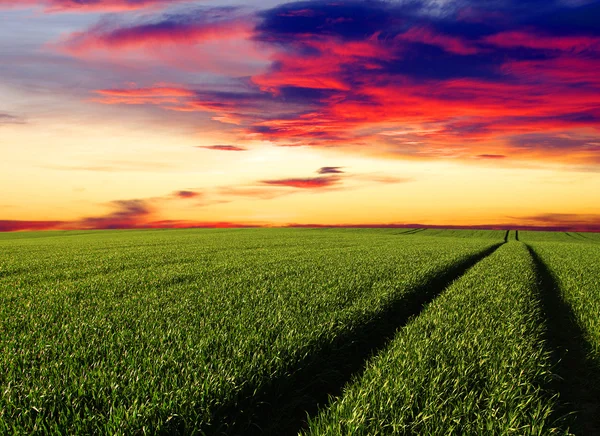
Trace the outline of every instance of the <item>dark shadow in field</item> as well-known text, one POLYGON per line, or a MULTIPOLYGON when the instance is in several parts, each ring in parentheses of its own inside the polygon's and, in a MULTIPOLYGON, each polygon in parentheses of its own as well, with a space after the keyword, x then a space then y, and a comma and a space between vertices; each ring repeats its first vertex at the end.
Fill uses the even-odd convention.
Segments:
POLYGON ((400 233, 400 234, 405 235, 412 235, 423 231, 427 229, 423 228, 417 228, 419 229, 415 229, 409 230, 405 232, 400 233))
POLYGON ((252 435, 256 434, 277 435, 295 435, 306 426, 307 416, 315 416, 319 408, 327 405, 331 397, 339 396, 345 384, 362 373, 368 359, 379 352, 391 341, 398 330, 420 313, 425 305, 430 302, 454 281, 460 277, 471 267, 494 252, 503 243, 499 243, 478 254, 474 255, 412 291, 407 297, 393 301, 390 305, 370 319, 351 326, 343 333, 331 341, 319 345, 316 351, 296 362, 282 374, 276 375, 257 391, 252 385, 240 392, 235 402, 221 406, 211 421, 217 423, 217 428, 203 429, 206 434, 217 434, 252 435))
POLYGON ((555 371, 559 377, 555 380, 553 388, 558 392, 561 403, 561 409, 557 411, 557 417, 570 414, 565 420, 565 424, 569 426, 571 431, 578 435, 600 435, 600 362, 595 362, 590 356, 591 347, 584 337, 584 333, 578 325, 571 308, 561 297, 559 287, 547 267, 531 247, 527 247, 534 261, 539 287, 539 293, 543 310, 547 319, 547 341, 557 362, 555 371))
POLYGON ((595 239, 590 237, 587 235, 583 234, 580 232, 576 233, 573 234, 578 237, 582 242, 592 243, 596 243, 596 244, 600 242, 600 240, 595 239))
POLYGON ((518 241, 519 241, 519 234, 518 236, 519 231, 517 230, 515 230, 515 240, 518 241))
POLYGON ((509 234, 509 232, 511 231, 507 230, 504 237, 504 241, 505 243, 508 242, 509 234))
POLYGON ((426 229, 406 229, 399 232, 393 234, 395 235, 409 235, 420 232, 420 231, 424 231, 426 229))

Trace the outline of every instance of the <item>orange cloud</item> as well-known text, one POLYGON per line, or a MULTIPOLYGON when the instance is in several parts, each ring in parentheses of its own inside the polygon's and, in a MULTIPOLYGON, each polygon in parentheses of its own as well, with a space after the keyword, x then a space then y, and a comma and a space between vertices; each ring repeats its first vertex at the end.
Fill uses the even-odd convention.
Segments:
POLYGON ((210 146, 196 146, 196 148, 212 150, 223 151, 247 151, 247 148, 241 147, 242 146, 230 145, 214 145, 210 146))
POLYGON ((261 182, 266 185, 275 186, 280 186, 304 189, 314 189, 327 188, 335 185, 340 182, 340 177, 331 176, 329 177, 296 178, 269 180, 265 180, 261 182))

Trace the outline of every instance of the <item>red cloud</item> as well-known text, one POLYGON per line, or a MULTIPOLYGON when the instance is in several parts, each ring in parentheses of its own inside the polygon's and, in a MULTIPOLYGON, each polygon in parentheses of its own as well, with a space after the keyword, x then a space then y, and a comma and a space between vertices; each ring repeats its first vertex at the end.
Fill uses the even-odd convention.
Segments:
POLYGON ((100 25, 83 32, 74 32, 64 37, 57 45, 63 49, 74 54, 82 54, 95 51, 107 51, 112 53, 116 50, 156 49, 166 44, 174 46, 181 45, 188 46, 208 41, 234 39, 243 39, 249 37, 251 33, 251 23, 241 19, 234 20, 206 21, 179 23, 161 22, 154 24, 146 24, 117 28, 112 28, 100 25))
POLYGON ((181 199, 187 199, 196 198, 202 195, 199 193, 194 191, 182 190, 181 191, 177 191, 173 193, 174 196, 181 199))
POLYGON ((93 100, 105 104, 158 104, 160 105, 181 103, 182 99, 194 97, 194 92, 183 88, 162 86, 156 86, 154 87, 123 89, 108 89, 94 91, 102 97, 93 100))
POLYGON ((247 151, 247 148, 242 147, 234 145, 214 145, 212 146, 196 146, 196 148, 212 150, 225 151, 247 151))
MULTIPOLYGON (((543 130, 558 136, 566 134, 595 135, 600 125, 600 61, 597 55, 600 48, 600 38, 575 32, 570 36, 553 35, 534 27, 520 28, 500 21, 483 33, 491 36, 477 37, 447 21, 432 20, 429 16, 408 17, 379 2, 365 6, 341 3, 324 4, 308 1, 300 8, 291 3, 251 18, 221 11, 212 15, 168 16, 157 22, 119 27, 103 24, 65 38, 63 47, 75 54, 103 51, 113 56, 134 54, 131 59, 153 57, 157 60, 178 58, 177 68, 188 69, 197 47, 219 40, 260 44, 262 58, 271 61, 271 67, 239 80, 238 84, 245 92, 217 91, 192 91, 183 86, 157 86, 132 90, 115 89, 97 91, 99 102, 111 104, 155 104, 174 111, 214 113, 213 120, 240 126, 235 132, 240 139, 264 139, 281 145, 344 146, 399 156, 495 159, 508 155, 515 158, 588 160, 593 150, 586 144, 572 148, 516 146, 511 137, 543 130), (388 19, 377 23, 359 35, 346 24, 362 18, 355 8, 383 8, 388 19), (407 132, 400 134, 389 134, 399 126, 407 132), (322 14, 333 14, 337 17, 330 19, 322 14), (169 53, 160 50, 166 44, 169 53)), ((193 66, 203 73, 213 63, 201 56, 193 66)), ((298 178, 280 186, 309 187, 298 178)), ((240 151, 237 146, 208 146, 214 150, 240 151)))
MULTIPOLYGON (((0 220, 0 232, 25 231, 58 230, 135 229, 168 228, 224 228, 257 227, 255 223, 219 221, 160 220, 154 219, 156 202, 162 200, 168 199, 168 196, 151 199, 118 200, 110 203, 113 211, 108 214, 68 221, 32 221, 10 220, 0 220)), ((177 191, 171 195, 183 199, 195 198, 202 194, 191 191, 177 191)))
POLYGON ((0 220, 0 232, 23 231, 30 231, 51 230, 60 229, 66 223, 62 221, 31 221, 9 220, 0 220))
POLYGON ((115 210, 113 212, 103 216, 83 218, 75 223, 76 228, 83 229, 110 229, 137 228, 141 227, 148 221, 152 214, 153 208, 147 200, 136 199, 132 200, 123 200, 113 201, 111 204, 115 210))
POLYGON ((481 154, 476 156, 481 159, 503 159, 507 157, 505 155, 495 154, 481 154))
POLYGON ((521 47, 546 50, 556 50, 572 52, 579 52, 592 49, 596 50, 600 49, 600 38, 588 36, 550 36, 542 35, 521 31, 509 31, 498 33, 484 38, 483 41, 487 43, 506 48, 521 47))
POLYGON ((166 7, 174 3, 190 2, 192 0, 17 0, 0 0, 0 8, 17 8, 44 7, 46 12, 69 12, 86 11, 111 12, 151 8, 166 7))
POLYGON ((144 229, 177 228, 183 229, 186 228, 248 228, 259 227, 261 226, 254 223, 233 222, 227 221, 197 221, 175 220, 161 220, 157 221, 153 221, 145 223, 136 228, 144 229))
POLYGON ((310 40, 302 41, 303 46, 322 53, 318 56, 303 56, 293 52, 279 52, 272 59, 276 67, 267 73, 253 77, 252 81, 265 91, 279 93, 279 88, 292 86, 303 88, 348 91, 352 90, 350 84, 346 83, 342 75, 344 65, 349 63, 362 64, 367 68, 376 66, 370 59, 384 58, 390 55, 382 45, 375 40, 352 42, 345 42, 332 39, 325 40, 310 40))
POLYGON ((304 189, 313 189, 326 188, 335 185, 339 183, 340 179, 339 177, 315 177, 311 178, 294 178, 271 180, 267 180, 260 182, 266 185, 277 186, 281 186, 297 188, 304 189))

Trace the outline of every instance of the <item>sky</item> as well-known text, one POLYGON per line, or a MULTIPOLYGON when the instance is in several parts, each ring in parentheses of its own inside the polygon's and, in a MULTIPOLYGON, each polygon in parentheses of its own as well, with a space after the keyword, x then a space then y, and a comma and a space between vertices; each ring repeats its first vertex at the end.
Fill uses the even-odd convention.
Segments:
POLYGON ((600 2, 580 0, 488 0, 326 1, 48 0, 0 0, 0 231, 20 230, 261 226, 411 226, 480 226, 600 231, 600 2))

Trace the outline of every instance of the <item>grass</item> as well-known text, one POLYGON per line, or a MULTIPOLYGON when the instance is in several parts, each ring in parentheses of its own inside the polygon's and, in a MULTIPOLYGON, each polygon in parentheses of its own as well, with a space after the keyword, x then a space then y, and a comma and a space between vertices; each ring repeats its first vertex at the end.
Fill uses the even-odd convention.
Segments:
MULTIPOLYGON (((265 404, 277 404, 297 382, 283 383, 305 373, 336 383, 337 372, 324 358, 335 357, 339 362, 352 355, 353 341, 368 342, 377 331, 379 317, 391 307, 417 301, 415 296, 442 274, 490 248, 496 241, 488 239, 424 238, 393 236, 391 231, 238 230, 94 232, 3 239, 0 271, 0 377, 0 432, 57 434, 208 433, 246 433, 260 430, 255 416, 264 414, 265 404), (371 325, 370 335, 359 334, 371 325), (272 386, 283 385, 281 393, 272 386)), ((298 398, 285 399, 289 410, 278 410, 284 416, 296 413, 298 398)))
POLYGON ((538 264, 550 302, 546 311, 552 323, 551 330, 560 376, 556 383, 557 388, 562 392, 568 409, 574 412, 572 418, 573 426, 578 434, 599 434, 600 392, 600 271, 598 267, 600 260, 600 247, 596 243, 576 242, 578 243, 552 242, 531 242, 531 251, 538 264))
POLYGON ((452 285, 417 318, 400 332, 387 349, 371 360, 364 373, 345 389, 343 394, 311 421, 307 434, 321 435, 428 434, 547 434, 561 431, 553 417, 556 396, 547 388, 553 376, 551 362, 544 340, 544 323, 538 300, 533 290, 536 280, 532 260, 523 244, 511 241, 474 267, 452 285))
POLYGON ((421 229, 322 229, 129 230, 119 231, 0 233, 0 434, 298 434, 533 434, 598 434, 597 417, 600 412, 600 309, 599 236, 592 233, 421 229))

